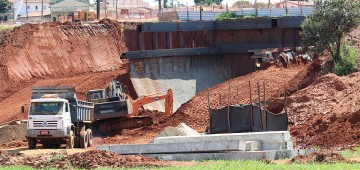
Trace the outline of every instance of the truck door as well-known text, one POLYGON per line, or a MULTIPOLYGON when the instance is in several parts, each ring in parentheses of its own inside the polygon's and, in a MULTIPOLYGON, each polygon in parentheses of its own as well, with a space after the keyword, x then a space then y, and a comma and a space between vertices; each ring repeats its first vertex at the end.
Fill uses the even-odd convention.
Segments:
POLYGON ((65 106, 65 119, 69 124, 71 121, 71 117, 70 112, 69 103, 66 103, 65 106))

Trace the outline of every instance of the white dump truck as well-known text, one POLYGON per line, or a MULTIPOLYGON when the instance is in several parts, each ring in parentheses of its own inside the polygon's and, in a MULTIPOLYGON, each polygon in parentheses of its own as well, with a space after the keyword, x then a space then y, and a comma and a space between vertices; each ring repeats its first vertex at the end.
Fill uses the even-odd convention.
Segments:
MULTIPOLYGON (((92 145, 91 139, 92 135, 91 126, 94 120, 93 118, 94 112, 94 106, 92 102, 85 102, 77 99, 74 87, 64 86, 59 86, 55 87, 32 87, 32 99, 30 102, 30 106, 28 110, 28 117, 26 137, 28 142, 29 149, 34 149, 38 142, 42 144, 44 148, 54 147, 59 148, 61 144, 66 144, 67 148, 86 148, 92 145)), ((24 112, 25 110, 23 105, 20 111, 24 112)))

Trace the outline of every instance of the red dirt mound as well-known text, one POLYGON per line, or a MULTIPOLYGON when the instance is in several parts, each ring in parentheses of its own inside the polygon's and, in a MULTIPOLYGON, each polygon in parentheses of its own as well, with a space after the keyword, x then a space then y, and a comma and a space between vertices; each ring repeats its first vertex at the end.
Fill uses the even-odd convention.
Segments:
POLYGON ((49 154, 35 157, 17 156, 0 155, 0 165, 4 166, 15 165, 24 165, 29 166, 35 168, 46 168, 71 169, 76 168, 83 169, 93 169, 102 167, 115 168, 148 167, 146 168, 155 167, 160 167, 174 165, 174 162, 161 161, 157 159, 140 156, 123 156, 112 152, 95 150, 90 150, 92 151, 88 151, 71 155, 54 154, 49 154))
POLYGON ((289 97, 289 120, 292 125, 291 132, 296 141, 297 145, 302 147, 315 146, 319 146, 322 148, 331 148, 333 147, 348 148, 360 143, 360 105, 360 87, 358 86, 360 82, 360 72, 343 77, 339 77, 333 74, 329 74, 322 77, 316 81, 310 86, 293 94, 293 95, 289 97))
POLYGON ((273 66, 265 70, 258 71, 247 75, 236 78, 212 87, 201 92, 189 101, 181 106, 177 112, 169 119, 174 120, 177 122, 183 122, 194 129, 202 133, 207 125, 208 126, 209 121, 208 110, 208 91, 210 95, 210 104, 212 108, 218 108, 225 105, 243 103, 249 103, 250 99, 249 92, 249 81, 251 82, 252 92, 252 100, 257 102, 257 82, 260 81, 261 91, 261 99, 263 98, 262 91, 264 81, 266 84, 266 96, 267 100, 277 97, 282 94, 287 82, 291 80, 300 72, 307 69, 309 65, 303 66, 305 65, 297 66, 295 65, 287 69, 280 67, 273 66), (237 89, 239 89, 239 99, 237 95, 237 89), (230 93, 228 90, 230 84, 230 93), (222 99, 220 104, 220 95, 222 99))
POLYGON ((349 160, 344 158, 342 155, 335 153, 311 153, 313 154, 305 155, 301 155, 291 159, 288 163, 287 161, 288 164, 296 163, 300 164, 309 163, 335 163, 340 162, 351 163, 353 162, 349 160))

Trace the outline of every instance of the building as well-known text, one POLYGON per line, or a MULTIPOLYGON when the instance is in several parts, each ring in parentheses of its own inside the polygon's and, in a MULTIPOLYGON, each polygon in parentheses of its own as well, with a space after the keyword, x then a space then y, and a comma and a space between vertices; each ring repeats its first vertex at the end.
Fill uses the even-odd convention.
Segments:
POLYGON ((28 21, 32 22, 37 21, 51 21, 50 15, 51 17, 51 12, 49 11, 45 11, 45 13, 44 11, 42 15, 41 12, 33 12, 19 16, 18 18, 17 16, 17 21, 24 21, 24 22, 28 21))
POLYGON ((302 7, 313 7, 316 5, 312 2, 302 1, 282 1, 284 2, 275 3, 275 8, 287 8, 302 7))
POLYGON ((12 4, 13 18, 15 20, 17 20, 19 17, 28 15, 31 13, 33 17, 33 15, 40 15, 34 17, 40 17, 41 19, 41 11, 43 14, 48 14, 49 16, 50 11, 50 7, 49 0, 10 0, 8 1, 12 4), (43 11, 42 9, 43 7, 43 11))
POLYGON ((53 21, 64 20, 62 21, 68 20, 66 21, 71 21, 72 15, 77 11, 82 11, 86 12, 90 11, 90 4, 81 2, 74 0, 65 0, 51 6, 50 10, 51 12, 51 17, 53 21))
POLYGON ((137 7, 149 7, 149 2, 145 2, 144 0, 107 0, 107 2, 109 6, 110 7, 115 8, 117 2, 117 6, 120 7, 124 8, 137 7))

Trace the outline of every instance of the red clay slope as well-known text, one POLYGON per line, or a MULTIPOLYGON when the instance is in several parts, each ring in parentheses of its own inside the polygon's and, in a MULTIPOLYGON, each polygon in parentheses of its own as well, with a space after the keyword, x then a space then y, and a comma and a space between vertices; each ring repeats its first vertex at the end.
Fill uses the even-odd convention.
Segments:
POLYGON ((15 28, 10 32, 5 32, 5 40, 0 43, 0 101, 23 87, 24 81, 35 78, 66 77, 88 73, 108 71, 119 69, 122 65, 120 54, 128 50, 128 45, 132 42, 131 37, 131 33, 135 33, 136 24, 130 23, 122 24, 104 20, 98 24, 84 25, 61 23, 52 23, 36 24, 32 25, 28 24, 15 28), (124 27, 128 28, 125 34, 124 27))

